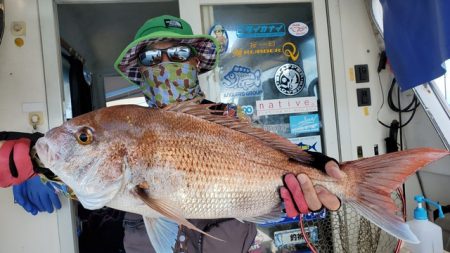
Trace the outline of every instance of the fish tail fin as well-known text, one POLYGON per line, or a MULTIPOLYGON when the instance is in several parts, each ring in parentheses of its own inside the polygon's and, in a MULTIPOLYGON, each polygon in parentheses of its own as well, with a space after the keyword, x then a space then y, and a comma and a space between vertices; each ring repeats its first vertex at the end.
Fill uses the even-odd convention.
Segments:
POLYGON ((404 223, 403 219, 395 214, 398 209, 391 197, 391 193, 397 188, 402 185, 408 176, 412 175, 418 170, 428 164, 445 156, 450 154, 448 151, 429 148, 418 148, 357 160, 348 162, 341 164, 341 169, 346 172, 350 179, 355 181, 351 195, 343 201, 353 207, 363 216, 390 234, 402 240, 412 243, 419 243, 418 239, 411 231, 408 225, 404 223))

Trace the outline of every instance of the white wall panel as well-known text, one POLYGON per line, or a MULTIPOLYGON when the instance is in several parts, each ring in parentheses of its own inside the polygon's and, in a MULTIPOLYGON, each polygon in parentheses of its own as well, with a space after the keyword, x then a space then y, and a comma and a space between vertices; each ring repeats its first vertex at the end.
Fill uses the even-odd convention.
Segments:
MULTIPOLYGON (((385 144, 384 140, 390 132, 377 122, 377 113, 382 103, 382 95, 377 70, 379 55, 379 49, 371 27, 368 14, 365 8, 364 1, 358 0, 342 0, 338 1, 329 1, 332 52, 333 56, 336 96, 340 143, 343 161, 357 159, 357 146, 362 146, 364 157, 374 156, 374 145, 378 145, 380 154, 385 153, 385 144), (368 64, 370 81, 365 83, 356 83, 349 70, 360 64, 368 64), (372 104, 366 108, 357 106, 356 90, 359 88, 370 88, 372 104)), ((379 115, 383 122, 390 124, 393 119, 397 119, 397 114, 391 111, 385 103, 379 115)), ((391 75, 385 70, 380 73, 385 97, 391 81, 391 75)))

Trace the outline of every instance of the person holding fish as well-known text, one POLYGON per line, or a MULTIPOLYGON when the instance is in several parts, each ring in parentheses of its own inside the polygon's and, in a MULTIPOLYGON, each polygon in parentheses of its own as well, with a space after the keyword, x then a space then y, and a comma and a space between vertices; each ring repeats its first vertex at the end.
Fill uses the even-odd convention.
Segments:
MULTIPOLYGON (((217 63, 221 44, 214 38, 208 35, 194 35, 190 26, 187 22, 180 18, 165 15, 148 20, 138 31, 134 39, 124 50, 115 63, 115 67, 121 76, 133 84, 139 86, 150 108, 163 108, 173 103, 196 99, 203 96, 199 86, 198 75, 214 69, 217 63)), ((225 241, 218 241, 193 230, 187 230, 180 226, 176 247, 191 252, 247 252, 256 236, 256 229, 254 223, 241 222, 234 219, 214 220, 189 220, 199 229, 225 241)), ((338 210, 341 204, 339 199, 323 187, 314 187, 310 179, 304 174, 295 175, 287 174, 284 178, 285 187, 281 187, 280 195, 284 202, 287 216, 294 217, 301 213, 306 213, 319 210, 324 207, 330 210, 338 210)), ((127 212, 124 222, 125 232, 124 245, 127 253, 148 252, 153 252, 141 216, 127 212)), ((313 166, 321 169, 330 176, 340 180, 346 175, 340 171, 338 164, 335 160, 319 153, 310 152, 313 166)), ((165 252, 160 245, 156 245, 156 252, 165 252)), ((209 103, 205 99, 201 103, 209 103)))
MULTIPOLYGON (((194 35, 189 24, 180 18, 165 15, 148 20, 138 31, 134 41, 125 49, 116 62, 115 67, 123 77, 134 84, 139 85, 150 107, 163 108, 173 103, 195 99, 204 96, 199 87, 198 75, 211 70, 216 66, 220 47, 218 42, 210 35, 194 35)), ((28 212, 34 215, 44 211, 51 212, 55 209, 59 209, 61 205, 53 187, 42 181, 35 171, 38 167, 30 156, 30 149, 43 134, 37 133, 33 134, 10 132, 0 132, 0 187, 13 186, 15 202, 23 207, 28 212)), ((215 219, 211 220, 191 220, 192 224, 204 231, 223 240, 219 241, 205 236, 200 233, 180 226, 176 247, 182 250, 186 249, 190 252, 247 252, 256 236, 256 229, 254 223, 242 222, 235 219, 215 219)), ((280 196, 284 201, 286 212, 289 217, 294 217, 301 213, 319 210, 324 207, 336 211, 341 204, 338 198, 322 187, 314 187, 310 179, 304 174, 297 175, 289 174, 284 177, 285 187, 280 188, 280 196)), ((146 230, 142 224, 142 217, 128 212, 124 220, 125 234, 124 243, 127 253, 142 252, 152 252, 153 248, 150 243, 146 230)), ((340 179, 344 177, 335 160, 318 153, 312 153, 314 167, 321 168, 331 176, 340 179)), ((156 248, 157 252, 164 252, 156 248)), ((205 99, 202 103, 208 103, 205 99)))

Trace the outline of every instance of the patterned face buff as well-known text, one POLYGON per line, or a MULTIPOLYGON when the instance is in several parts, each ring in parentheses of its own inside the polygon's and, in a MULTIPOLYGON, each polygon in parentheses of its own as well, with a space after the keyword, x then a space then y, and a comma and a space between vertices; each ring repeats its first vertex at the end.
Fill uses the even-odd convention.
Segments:
POLYGON ((193 65, 188 63, 168 62, 163 62, 159 64, 151 67, 142 66, 140 70, 144 79, 141 83, 140 87, 147 100, 149 107, 163 107, 174 102, 178 102, 192 99, 202 94, 198 83, 197 70, 193 65))

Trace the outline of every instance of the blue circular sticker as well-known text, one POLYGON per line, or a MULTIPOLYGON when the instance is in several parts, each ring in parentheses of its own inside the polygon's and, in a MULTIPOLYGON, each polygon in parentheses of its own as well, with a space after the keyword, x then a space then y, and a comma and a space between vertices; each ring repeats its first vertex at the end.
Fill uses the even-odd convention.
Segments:
POLYGON ((227 51, 228 47, 228 41, 229 43, 228 35, 226 31, 222 25, 218 24, 212 26, 209 32, 210 35, 217 39, 220 44, 220 54, 221 54, 227 51))
POLYGON ((274 80, 277 88, 282 94, 292 96, 290 95, 295 95, 302 91, 305 85, 305 74, 302 68, 295 64, 288 63, 283 65, 278 68, 275 74, 274 80))

